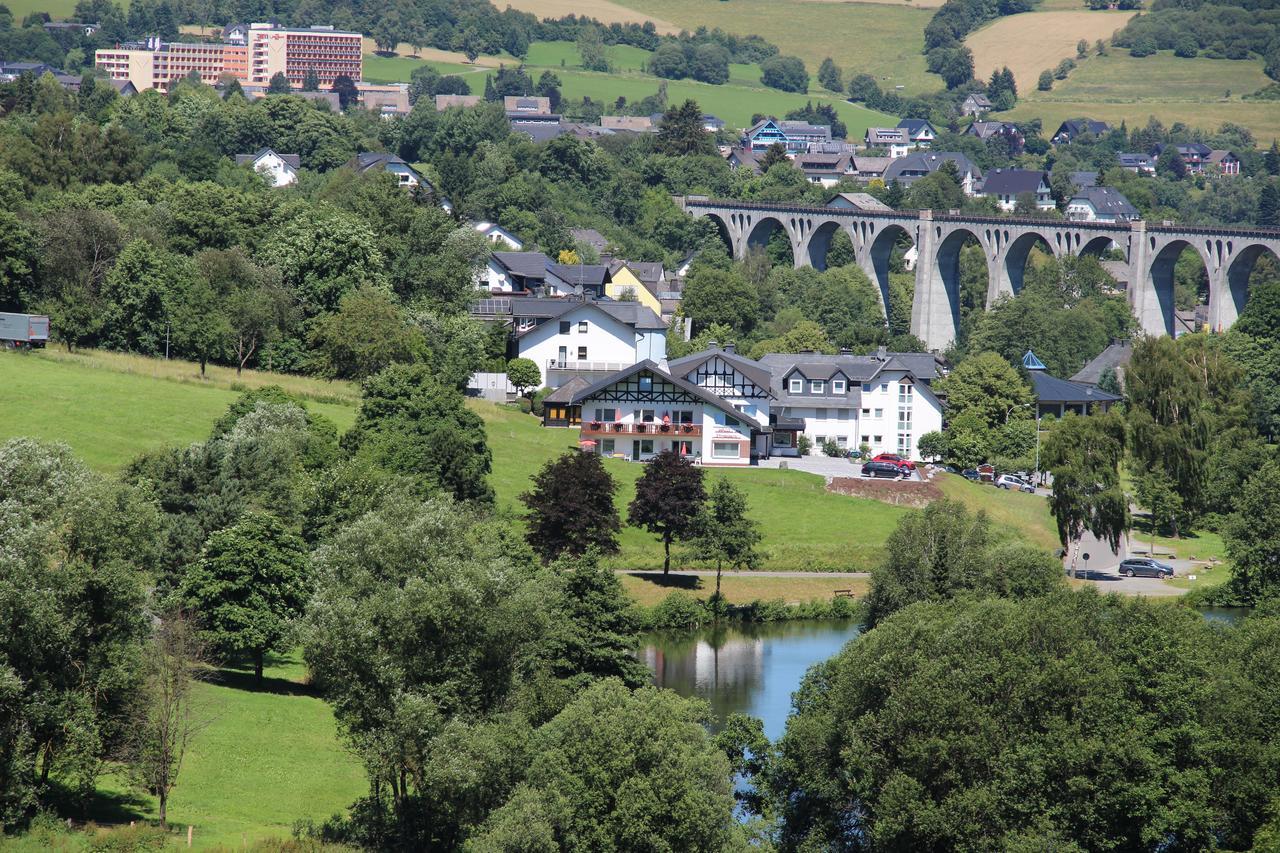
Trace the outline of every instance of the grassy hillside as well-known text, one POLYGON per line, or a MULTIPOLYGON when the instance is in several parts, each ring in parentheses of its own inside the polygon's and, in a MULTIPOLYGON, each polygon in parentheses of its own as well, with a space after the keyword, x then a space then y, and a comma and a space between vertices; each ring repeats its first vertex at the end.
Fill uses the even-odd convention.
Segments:
POLYGON ((1051 92, 1039 92, 1022 87, 1022 99, 1007 116, 1020 121, 1040 116, 1050 132, 1062 119, 1084 116, 1116 123, 1144 124, 1153 114, 1167 126, 1179 121, 1195 127, 1214 129, 1228 121, 1251 128, 1263 145, 1280 134, 1280 102, 1243 101, 1241 96, 1268 84, 1260 60, 1224 60, 1175 58, 1170 51, 1144 58, 1135 58, 1114 49, 1107 56, 1089 58, 1064 81, 1057 82, 1051 92))
POLYGON ((1099 38, 1108 43, 1111 35, 1128 21, 1134 13, 1074 9, 1070 11, 1039 11, 1000 18, 971 34, 965 41, 974 54, 975 76, 983 80, 988 79, 992 71, 1007 66, 1013 71, 1020 92, 1026 95, 1034 90, 1041 72, 1054 67, 1063 59, 1076 57, 1078 40, 1085 39, 1091 47, 1099 38))
MULTIPOLYGON (((251 671, 224 669, 214 681, 199 687, 200 715, 211 723, 199 733, 189 748, 168 808, 172 831, 185 847, 186 826, 194 826, 194 847, 230 849, 265 838, 289 838, 294 822, 303 818, 319 822, 344 809, 368 790, 361 764, 340 743, 332 710, 305 685, 305 669, 297 651, 285 656, 269 658, 262 690, 253 687, 251 671)), ((103 823, 120 823, 138 819, 157 820, 156 800, 126 785, 122 776, 107 769, 88 817, 103 823)))
MULTIPOLYGON (((669 101, 696 100, 703 109, 738 127, 749 126, 752 115, 759 112, 781 116, 809 100, 833 104, 848 126, 850 138, 861 137, 868 126, 896 124, 896 118, 849 103, 839 96, 820 90, 814 80, 809 96, 789 93, 763 87, 760 83, 760 68, 755 65, 735 64, 730 67, 730 82, 723 85, 711 85, 690 80, 668 81, 646 74, 642 70, 650 54, 645 50, 623 45, 610 47, 607 51, 614 68, 608 73, 583 71, 575 44, 566 42, 536 42, 531 45, 525 65, 535 79, 544 70, 551 70, 561 79, 563 96, 572 99, 587 97, 610 104, 620 96, 634 102, 656 93, 660 85, 666 82, 669 101)), ((425 63, 406 54, 392 58, 365 54, 365 77, 371 81, 384 82, 408 81, 413 70, 425 63)), ((483 57, 484 63, 473 66, 433 61, 427 62, 442 73, 461 74, 469 83, 474 94, 483 92, 486 76, 492 74, 492 57, 483 57)))

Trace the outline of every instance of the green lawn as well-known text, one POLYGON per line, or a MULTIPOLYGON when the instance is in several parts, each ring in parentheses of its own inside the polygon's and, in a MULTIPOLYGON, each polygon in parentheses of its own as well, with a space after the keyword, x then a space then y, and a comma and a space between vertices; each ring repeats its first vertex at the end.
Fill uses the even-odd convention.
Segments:
MULTIPOLYGON (((118 470, 142 452, 167 445, 185 444, 205 439, 214 422, 239 394, 228 386, 211 380, 202 383, 199 379, 158 379, 134 373, 117 372, 124 359, 109 360, 102 366, 93 366, 89 359, 69 361, 55 352, 28 354, 0 351, 0 397, 8 416, 0 420, 0 439, 22 436, 65 442, 93 468, 108 471, 118 470)), ((328 403, 307 402, 308 407, 333 420, 343 431, 355 420, 353 407, 328 403)), ((164 367, 167 363, 145 360, 164 367)))
MULTIPOLYGON (((234 847, 263 838, 288 837, 295 821, 302 819, 321 821, 344 809, 368 790, 361 764, 340 744, 331 708, 307 689, 299 651, 289 655, 269 660, 262 691, 253 686, 252 671, 223 670, 216 682, 200 688, 200 714, 213 721, 199 734, 189 749, 170 802, 169 817, 174 832, 185 838, 186 826, 193 825, 196 847, 234 847)), ((119 776, 106 775, 100 787, 101 803, 112 808, 107 816, 113 821, 137 818, 156 820, 155 800, 125 787, 119 776)))
POLYGON ((936 481, 946 497, 960 501, 973 510, 985 510, 995 524, 1010 531, 1041 547, 1052 550, 1060 547, 1056 525, 1049 512, 1047 500, 1040 496, 996 488, 990 485, 971 482, 957 475, 941 474, 936 481))
POLYGON ((1048 132, 1066 118, 1086 116, 1118 124, 1124 120, 1132 127, 1144 124, 1153 114, 1167 126, 1179 121, 1194 127, 1216 130, 1224 122, 1234 122, 1250 128, 1263 143, 1280 134, 1280 102, 1244 101, 1241 97, 1269 84, 1259 60, 1180 59, 1167 52, 1144 58, 1133 58, 1124 50, 1114 49, 1106 57, 1092 57, 1049 92, 1024 91, 1018 105, 1004 117, 1020 120, 1041 117, 1048 132))

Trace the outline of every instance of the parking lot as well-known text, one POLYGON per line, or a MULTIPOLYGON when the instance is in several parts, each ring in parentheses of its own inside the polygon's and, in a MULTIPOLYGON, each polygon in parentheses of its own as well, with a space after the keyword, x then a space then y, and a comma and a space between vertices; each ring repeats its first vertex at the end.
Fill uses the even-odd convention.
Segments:
MULTIPOLYGON (((779 468, 781 463, 786 463, 787 468, 816 474, 828 478, 837 478, 860 477, 863 460, 852 460, 840 457, 830 457, 823 455, 811 455, 802 457, 775 457, 760 461, 759 468, 779 468)), ((907 479, 919 481, 921 477, 918 469, 907 479)))

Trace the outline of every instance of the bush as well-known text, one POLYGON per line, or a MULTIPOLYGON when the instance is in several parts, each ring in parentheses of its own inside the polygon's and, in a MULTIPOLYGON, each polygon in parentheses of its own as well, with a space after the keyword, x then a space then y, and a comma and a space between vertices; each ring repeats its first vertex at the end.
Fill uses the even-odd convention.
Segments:
POLYGON ((1039 91, 1049 91, 1052 89, 1054 78, 1053 72, 1049 70, 1044 70, 1039 76, 1037 87, 1039 91))
POLYGON ((806 435, 801 434, 799 437, 797 443, 797 448, 799 455, 804 456, 809 455, 812 449, 812 440, 806 435))
POLYGON ((544 410, 544 400, 553 390, 547 387, 543 387, 534 393, 530 401, 532 414, 542 417, 544 410))
POLYGON ((829 438, 823 443, 822 450, 827 457, 839 457, 845 454, 843 450, 834 439, 829 438))
POLYGON ((709 621, 710 613, 702 602, 688 593, 676 589, 670 593, 650 611, 649 627, 656 629, 696 629, 709 621))
POLYGON ((784 91, 800 93, 806 93, 808 89, 809 78, 803 61, 796 57, 779 55, 766 60, 761 66, 762 73, 761 81, 764 85, 784 91))
POLYGON ((516 402, 516 405, 520 412, 526 414, 530 414, 532 411, 532 401, 525 397, 519 397, 516 402))

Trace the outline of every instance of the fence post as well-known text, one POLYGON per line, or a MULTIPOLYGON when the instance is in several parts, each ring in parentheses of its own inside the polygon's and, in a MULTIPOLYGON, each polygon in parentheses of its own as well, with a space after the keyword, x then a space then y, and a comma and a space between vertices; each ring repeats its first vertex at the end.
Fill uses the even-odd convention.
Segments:
POLYGON ((192 847, 193 839, 193 825, 189 825, 187 831, 187 846, 188 848, 192 847))

